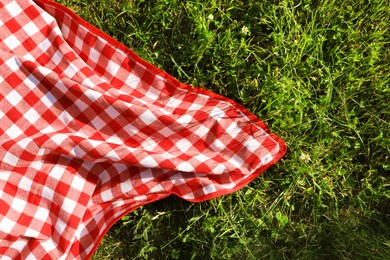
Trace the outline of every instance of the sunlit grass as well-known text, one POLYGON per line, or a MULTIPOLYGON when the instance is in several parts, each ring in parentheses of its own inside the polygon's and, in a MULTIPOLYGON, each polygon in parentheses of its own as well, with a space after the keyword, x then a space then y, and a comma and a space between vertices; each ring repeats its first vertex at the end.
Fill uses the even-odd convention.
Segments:
POLYGON ((110 230, 95 255, 96 259, 244 259, 274 258, 333 259, 390 259, 390 253, 390 119, 390 59, 390 11, 388 1, 373 0, 319 1, 244 1, 220 0, 202 1, 60 0, 85 19, 131 48, 142 57, 176 77, 183 82, 209 89, 237 101, 264 120, 288 145, 289 151, 281 161, 245 188, 233 194, 199 204, 189 203, 173 197, 145 206, 131 213, 110 230))

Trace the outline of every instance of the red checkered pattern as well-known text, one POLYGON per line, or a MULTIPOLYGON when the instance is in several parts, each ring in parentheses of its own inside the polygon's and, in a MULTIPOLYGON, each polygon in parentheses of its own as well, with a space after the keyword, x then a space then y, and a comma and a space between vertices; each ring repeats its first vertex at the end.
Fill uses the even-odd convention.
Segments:
POLYGON ((92 26, 59 4, 46 0, 0 0, 0 259, 82 259, 89 258, 110 226, 125 214, 143 205, 174 194, 189 201, 198 202, 235 191, 248 183, 278 160, 287 151, 284 143, 267 129, 261 121, 242 107, 228 99, 207 91, 185 85, 140 58, 129 49, 92 26))

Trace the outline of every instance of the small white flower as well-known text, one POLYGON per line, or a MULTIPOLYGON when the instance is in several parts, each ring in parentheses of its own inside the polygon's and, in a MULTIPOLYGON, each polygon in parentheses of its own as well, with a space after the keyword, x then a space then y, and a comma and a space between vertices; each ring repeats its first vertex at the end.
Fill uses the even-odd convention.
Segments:
POLYGON ((302 153, 299 157, 299 159, 305 162, 306 163, 310 161, 311 159, 310 155, 305 153, 302 153))
POLYGON ((241 28, 242 33, 246 35, 250 32, 249 31, 248 27, 244 26, 241 28))
POLYGON ((209 20, 214 20, 214 16, 211 14, 209 14, 208 17, 209 20))

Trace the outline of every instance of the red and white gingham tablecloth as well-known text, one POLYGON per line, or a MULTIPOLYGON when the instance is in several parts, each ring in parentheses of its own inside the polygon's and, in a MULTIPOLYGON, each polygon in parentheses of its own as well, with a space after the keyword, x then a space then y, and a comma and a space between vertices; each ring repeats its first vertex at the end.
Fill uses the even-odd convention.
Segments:
POLYGON ((89 24, 63 6, 48 0, 0 0, 0 259, 81 259, 90 258, 103 236, 112 225, 125 214, 143 205, 174 194, 189 201, 199 202, 232 192, 244 186, 282 157, 286 150, 285 144, 256 117, 235 102, 208 91, 182 84, 165 72, 144 61, 126 47, 89 24))

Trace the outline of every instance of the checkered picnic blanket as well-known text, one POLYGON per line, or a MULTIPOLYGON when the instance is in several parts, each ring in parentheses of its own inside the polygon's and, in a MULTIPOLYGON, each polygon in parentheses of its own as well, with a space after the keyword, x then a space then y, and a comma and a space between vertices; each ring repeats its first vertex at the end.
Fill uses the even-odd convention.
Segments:
POLYGON ((63 6, 48 0, 0 0, 0 259, 85 259, 91 256, 105 233, 123 215, 143 205, 174 194, 189 201, 199 202, 232 192, 244 186, 282 157, 286 150, 284 143, 267 129, 261 121, 235 102, 208 91, 182 84, 165 72, 144 61, 126 47, 89 24, 63 6))

